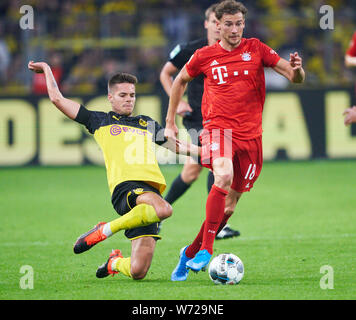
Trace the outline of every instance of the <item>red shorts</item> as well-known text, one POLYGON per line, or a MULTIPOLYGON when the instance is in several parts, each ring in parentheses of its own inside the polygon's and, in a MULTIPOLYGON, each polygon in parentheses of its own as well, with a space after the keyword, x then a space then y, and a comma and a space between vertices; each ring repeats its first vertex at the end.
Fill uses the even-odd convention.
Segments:
POLYGON ((200 137, 202 148, 201 162, 203 166, 212 169, 212 164, 215 158, 225 157, 232 160, 234 173, 231 188, 237 192, 242 193, 250 190, 257 179, 261 171, 263 162, 262 143, 262 136, 249 140, 240 140, 232 137, 232 130, 212 129, 204 129, 200 137))

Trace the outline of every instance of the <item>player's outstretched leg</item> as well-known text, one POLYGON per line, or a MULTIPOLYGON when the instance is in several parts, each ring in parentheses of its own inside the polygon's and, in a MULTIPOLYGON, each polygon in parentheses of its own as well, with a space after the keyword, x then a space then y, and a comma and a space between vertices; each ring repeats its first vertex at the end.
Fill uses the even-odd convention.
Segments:
MULTIPOLYGON (((160 217, 158 217, 157 213, 154 207, 150 205, 146 204, 139 204, 126 214, 108 223, 102 222, 98 224, 92 229, 79 237, 74 245, 74 253, 78 254, 84 252, 88 250, 98 243, 104 240, 119 231, 144 226, 161 221, 160 217)), ((159 213, 162 219, 170 216, 171 212, 169 211, 163 213, 159 213)))
POLYGON ((188 268, 195 272, 202 271, 200 270, 205 271, 206 267, 209 263, 212 255, 205 249, 204 250, 200 250, 195 256, 193 259, 189 260, 186 264, 187 268, 188 268))
POLYGON ((185 252, 188 246, 187 246, 185 247, 184 247, 180 250, 179 261, 176 267, 173 271, 171 275, 171 281, 184 281, 187 279, 189 271, 189 269, 187 269, 186 264, 191 258, 188 258, 185 254, 185 252))
POLYGON ((78 254, 86 251, 98 243, 106 239, 107 237, 104 233, 103 231, 106 224, 105 222, 100 222, 92 229, 80 236, 76 241, 73 248, 74 252, 74 253, 78 254))

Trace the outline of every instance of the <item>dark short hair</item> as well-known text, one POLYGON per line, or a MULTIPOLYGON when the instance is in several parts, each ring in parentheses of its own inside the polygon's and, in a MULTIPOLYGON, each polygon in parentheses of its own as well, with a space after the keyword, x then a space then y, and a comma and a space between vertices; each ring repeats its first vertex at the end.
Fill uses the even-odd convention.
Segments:
POLYGON ((211 14, 216 12, 215 11, 215 10, 218 4, 219 3, 214 3, 216 4, 213 4, 209 7, 206 9, 205 14, 205 20, 208 21, 211 14))
POLYGON ((138 82, 137 77, 128 73, 126 73, 120 72, 115 74, 109 79, 108 84, 108 89, 111 89, 114 85, 122 83, 128 83, 135 84, 138 82))
POLYGON ((233 15, 239 12, 242 12, 244 19, 246 15, 248 10, 247 9, 241 2, 239 2, 232 0, 225 0, 218 4, 215 10, 216 18, 220 21, 224 14, 228 14, 233 15))

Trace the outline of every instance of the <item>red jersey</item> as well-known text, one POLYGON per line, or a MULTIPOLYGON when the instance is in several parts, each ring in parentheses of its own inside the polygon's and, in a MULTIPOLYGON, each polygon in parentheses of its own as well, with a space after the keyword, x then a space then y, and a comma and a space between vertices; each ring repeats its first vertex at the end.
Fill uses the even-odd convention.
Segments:
POLYGON ((203 73, 205 77, 204 80, 204 92, 202 102, 202 108, 203 124, 204 128, 209 129, 217 128, 224 129, 232 129, 233 136, 243 140, 256 138, 262 134, 262 114, 265 97, 265 86, 264 67, 274 67, 280 58, 276 52, 256 38, 247 39, 243 37, 238 47, 231 51, 227 51, 221 47, 220 42, 196 50, 186 65, 186 70, 191 77, 195 77, 203 73))
MULTIPOLYGON (((47 90, 46 79, 43 73, 34 73, 33 78, 33 82, 32 87, 33 93, 41 95, 42 94, 47 94, 47 90)), ((62 77, 62 69, 58 67, 53 67, 51 68, 54 78, 60 88, 60 84, 62 77)))
POLYGON ((350 45, 346 53, 348 55, 354 57, 356 57, 356 32, 354 32, 353 37, 350 43, 350 45))

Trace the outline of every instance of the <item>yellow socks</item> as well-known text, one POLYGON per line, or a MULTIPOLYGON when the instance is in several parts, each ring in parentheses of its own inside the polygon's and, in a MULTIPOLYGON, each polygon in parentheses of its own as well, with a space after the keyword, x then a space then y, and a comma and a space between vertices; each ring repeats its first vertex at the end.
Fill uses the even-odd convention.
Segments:
POLYGON ((131 266, 131 258, 129 257, 127 258, 119 258, 113 261, 111 268, 115 271, 117 271, 127 276, 132 278, 130 270, 131 266))
POLYGON ((145 226, 150 224, 159 222, 160 220, 157 215, 153 206, 146 204, 140 204, 135 206, 132 210, 127 213, 119 218, 116 219, 109 223, 110 229, 113 234, 121 230, 131 229, 136 227, 145 226))

